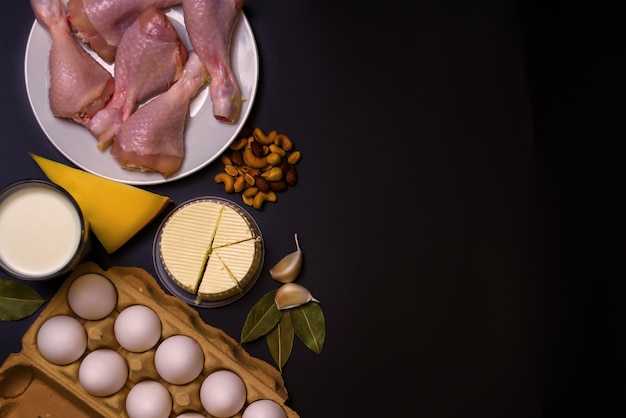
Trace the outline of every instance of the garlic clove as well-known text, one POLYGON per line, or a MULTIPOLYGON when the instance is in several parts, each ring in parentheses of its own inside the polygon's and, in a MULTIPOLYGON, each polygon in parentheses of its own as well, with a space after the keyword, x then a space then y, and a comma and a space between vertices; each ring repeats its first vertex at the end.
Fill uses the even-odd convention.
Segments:
POLYGON ((313 297, 310 291, 302 285, 294 283, 284 283, 278 290, 275 296, 275 302, 278 309, 283 310, 297 307, 312 301, 319 303, 319 301, 313 297))
POLYGON ((296 245, 296 251, 286 255, 273 267, 269 271, 272 278, 277 281, 283 283, 289 283, 294 281, 298 276, 302 268, 303 260, 303 254, 300 248, 297 236, 295 233, 294 237, 296 245))

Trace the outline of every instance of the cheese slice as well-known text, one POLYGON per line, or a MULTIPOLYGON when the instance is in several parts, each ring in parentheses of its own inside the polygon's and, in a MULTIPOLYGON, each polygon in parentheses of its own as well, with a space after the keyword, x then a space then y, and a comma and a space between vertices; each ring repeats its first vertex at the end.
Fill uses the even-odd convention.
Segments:
POLYGON ((161 259, 165 261, 164 266, 170 276, 175 279, 178 285, 188 292, 196 294, 202 271, 205 267, 209 249, 211 245, 222 209, 221 205, 205 205, 192 202, 181 206, 169 216, 162 230, 160 244, 161 259))
MULTIPOLYGON (((243 286, 250 270, 259 267, 254 264, 260 262, 255 256, 257 244, 256 240, 250 239, 249 240, 213 249, 212 256, 217 256, 227 269, 230 277, 235 280, 238 286, 243 286)), ((203 282, 207 279, 208 275, 206 271, 203 277, 203 282)))
POLYGON ((213 254, 208 259, 205 272, 198 284, 197 294, 199 300, 219 300, 224 299, 233 294, 239 293, 242 289, 236 280, 232 276, 229 270, 219 258, 213 254))
POLYGON ((243 293, 250 280, 252 279, 252 273, 256 272, 260 267, 260 258, 256 256, 258 241, 255 239, 248 239, 247 241, 239 242, 217 248, 213 248, 209 257, 206 268, 203 274, 198 287, 197 294, 199 300, 220 300, 228 298, 239 293, 243 293))
POLYGON ((161 264, 173 283, 187 292, 196 296, 196 304, 202 301, 219 302, 238 297, 245 292, 258 276, 263 260, 263 245, 259 230, 244 211, 229 203, 218 199, 200 198, 184 204, 171 213, 163 224, 158 240, 161 264))
POLYGON ((171 202, 170 198, 147 191, 134 186, 101 177, 45 158, 30 152, 31 156, 43 171, 50 181, 63 188, 74 197, 90 224, 91 229, 96 237, 101 243, 107 253, 111 254, 120 248, 148 224, 171 202))
POLYGON ((252 239, 253 237, 253 233, 250 228, 250 225, 242 215, 229 206, 224 206, 219 221, 220 228, 216 230, 212 244, 212 248, 216 248, 252 239))

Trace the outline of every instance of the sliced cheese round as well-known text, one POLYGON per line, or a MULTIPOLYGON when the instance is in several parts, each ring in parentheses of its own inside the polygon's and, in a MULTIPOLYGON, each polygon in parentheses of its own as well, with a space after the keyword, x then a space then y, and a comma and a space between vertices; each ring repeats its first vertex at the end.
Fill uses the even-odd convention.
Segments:
POLYGON ((158 244, 155 249, 158 253, 158 260, 171 282, 190 295, 194 304, 224 304, 235 300, 245 293, 258 277, 263 262, 264 252, 262 237, 257 225, 247 212, 233 203, 219 198, 204 197, 187 202, 176 208, 164 221, 157 236, 158 244))

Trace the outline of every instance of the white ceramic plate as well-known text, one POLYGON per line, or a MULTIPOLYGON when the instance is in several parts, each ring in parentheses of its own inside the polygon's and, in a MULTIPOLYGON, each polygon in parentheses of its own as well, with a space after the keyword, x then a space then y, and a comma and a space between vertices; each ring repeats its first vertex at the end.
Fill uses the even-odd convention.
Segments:
MULTIPOLYGON (((76 123, 53 116, 50 110, 48 98, 49 77, 48 64, 48 55, 51 44, 51 39, 46 29, 35 20, 27 42, 25 58, 25 77, 27 92, 32 109, 39 124, 48 138, 59 151, 77 166, 96 175, 128 184, 145 185, 169 182, 185 177, 201 169, 217 158, 234 140, 246 121, 255 98, 258 80, 258 53, 254 36, 247 18, 243 15, 233 33, 231 48, 231 65, 240 85, 244 99, 240 116, 235 125, 217 121, 212 114, 212 106, 207 86, 193 99, 190 109, 190 117, 185 135, 185 156, 181 167, 171 178, 165 179, 158 173, 149 173, 123 169, 110 153, 108 149, 101 151, 97 149, 97 140, 86 128, 76 123)), ((191 49, 184 25, 184 17, 180 6, 170 8, 166 13, 176 28, 187 47, 191 49)), ((91 52, 93 56, 111 72, 113 68, 91 52)))

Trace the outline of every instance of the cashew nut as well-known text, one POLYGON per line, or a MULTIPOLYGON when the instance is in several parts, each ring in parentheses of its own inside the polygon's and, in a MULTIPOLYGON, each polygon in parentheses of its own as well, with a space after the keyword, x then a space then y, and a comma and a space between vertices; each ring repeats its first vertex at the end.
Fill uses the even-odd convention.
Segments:
POLYGON ((253 206, 253 197, 247 196, 243 194, 242 195, 242 199, 245 204, 249 206, 253 206))
POLYGON ((275 138, 274 139, 274 144, 277 145, 286 151, 290 151, 293 147, 293 143, 291 139, 287 136, 283 134, 277 134, 275 138))
POLYGON ((242 193, 242 196, 248 197, 252 197, 256 195, 258 193, 259 189, 256 187, 251 187, 247 189, 242 193))
POLYGON ((250 147, 246 147, 243 153, 243 157, 245 164, 253 168, 264 168, 267 164, 266 158, 260 158, 255 156, 250 147))
POLYGON ((242 150, 248 143, 248 138, 243 137, 238 139, 231 144, 230 147, 233 150, 242 150))
POLYGON ((272 153, 276 153, 280 155, 281 157, 285 156, 286 152, 284 149, 279 146, 275 144, 271 144, 269 147, 269 148, 272 153))
POLYGON ((253 131, 253 135, 256 140, 260 143, 264 145, 268 145, 274 142, 274 137, 276 136, 276 132, 274 131, 271 132, 267 135, 266 136, 260 128, 255 128, 253 131))
POLYGON ((217 183, 223 183, 225 188, 226 193, 230 193, 234 192, 234 185, 235 179, 227 173, 226 172, 222 172, 215 175, 214 180, 217 183))
POLYGON ((253 204, 252 206, 257 209, 261 209, 265 201, 274 202, 277 200, 277 196, 275 192, 274 191, 264 192, 259 191, 253 198, 253 204))

